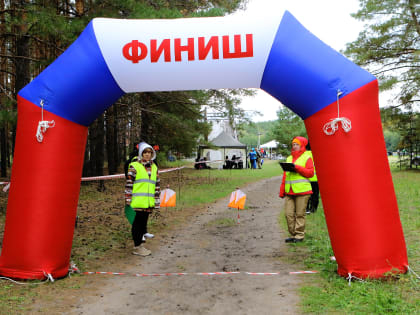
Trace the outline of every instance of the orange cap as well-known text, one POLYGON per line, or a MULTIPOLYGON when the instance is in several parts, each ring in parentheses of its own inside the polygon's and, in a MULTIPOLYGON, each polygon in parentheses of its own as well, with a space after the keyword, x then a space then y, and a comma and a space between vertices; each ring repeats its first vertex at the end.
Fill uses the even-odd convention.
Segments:
POLYGON ((299 139, 295 138, 294 138, 292 142, 292 143, 296 143, 300 145, 301 147, 302 145, 302 144, 299 139))

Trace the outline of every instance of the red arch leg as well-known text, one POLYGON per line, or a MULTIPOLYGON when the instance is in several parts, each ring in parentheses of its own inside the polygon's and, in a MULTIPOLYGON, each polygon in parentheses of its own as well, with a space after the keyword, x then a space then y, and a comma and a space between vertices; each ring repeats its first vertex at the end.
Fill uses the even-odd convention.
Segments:
POLYGON ((334 135, 328 136, 323 132, 323 125, 331 119, 337 117, 337 103, 332 104, 305 120, 306 125, 313 152, 325 214, 332 246, 338 263, 338 273, 343 276, 351 274, 357 277, 382 277, 384 273, 393 270, 397 272, 407 272, 407 259, 406 248, 385 146, 378 104, 378 81, 374 81, 344 97, 340 101, 340 116, 349 118, 352 123, 352 130, 346 134, 341 127, 334 135))
POLYGON ((25 99, 18 97, 18 118, 17 134, 7 212, 2 254, 0 258, 0 274, 9 277, 31 279, 41 279, 45 278, 44 272, 49 273, 55 278, 65 276, 68 271, 77 206, 80 187, 80 182, 87 135, 87 127, 79 125, 48 112, 44 111, 44 120, 55 120, 55 127, 47 130, 43 142, 39 143, 35 137, 38 123, 41 119, 41 109, 25 99))

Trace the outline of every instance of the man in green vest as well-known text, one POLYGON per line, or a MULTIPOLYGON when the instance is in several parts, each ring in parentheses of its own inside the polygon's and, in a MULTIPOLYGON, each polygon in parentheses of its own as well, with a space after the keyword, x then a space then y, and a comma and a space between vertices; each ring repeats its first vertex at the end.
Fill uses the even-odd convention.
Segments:
POLYGON ((279 197, 285 198, 285 215, 290 235, 291 236, 284 241, 287 243, 303 242, 305 233, 305 212, 309 197, 312 193, 311 185, 309 179, 314 176, 314 171, 312 158, 306 150, 307 139, 303 137, 295 137, 292 142, 292 149, 291 154, 287 159, 287 163, 294 163, 294 171, 284 171, 279 197))
MULTIPOLYGON (((317 210, 319 203, 319 188, 316 171, 315 164, 314 166, 314 176, 309 179, 310 180, 313 193, 310 198, 306 209, 306 214, 315 213, 317 210)), ((307 152, 311 154, 310 155, 313 161, 313 157, 311 149, 309 142, 306 148, 307 152)))
POLYGON ((139 152, 138 159, 130 163, 128 168, 125 191, 125 203, 129 206, 136 212, 132 226, 132 235, 134 243, 133 255, 147 256, 151 254, 150 250, 144 247, 145 238, 144 237, 147 232, 147 223, 149 215, 155 208, 159 208, 160 202, 160 180, 157 165, 152 161, 157 157, 154 150, 148 143, 142 142, 139 145, 139 152))

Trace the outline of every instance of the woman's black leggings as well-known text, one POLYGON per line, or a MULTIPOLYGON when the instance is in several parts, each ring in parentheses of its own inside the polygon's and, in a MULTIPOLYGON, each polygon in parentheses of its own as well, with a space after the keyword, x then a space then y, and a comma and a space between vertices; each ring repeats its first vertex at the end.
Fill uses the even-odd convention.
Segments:
POLYGON ((142 238, 145 233, 147 233, 147 225, 149 214, 149 212, 143 211, 136 211, 136 215, 134 221, 132 225, 132 236, 134 243, 135 246, 139 246, 142 242, 143 244, 142 238))

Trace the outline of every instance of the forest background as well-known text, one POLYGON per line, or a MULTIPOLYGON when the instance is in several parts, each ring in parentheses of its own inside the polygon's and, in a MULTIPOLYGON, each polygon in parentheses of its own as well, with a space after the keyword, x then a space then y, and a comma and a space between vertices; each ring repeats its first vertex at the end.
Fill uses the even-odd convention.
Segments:
MULTIPOLYGON (((243 89, 235 90, 222 89, 193 91, 140 93, 126 95, 105 111, 89 128, 83 172, 84 176, 99 176, 105 173, 113 174, 119 171, 128 154, 140 139, 160 146, 159 160, 164 162, 169 154, 179 157, 193 156, 199 142, 205 144, 212 125, 206 119, 205 111, 210 110, 221 114, 238 128, 239 140, 251 147, 256 146, 259 132, 261 143, 276 139, 279 143, 278 152, 286 156, 292 136, 306 134, 302 120, 284 106, 279 107, 277 121, 253 124, 249 116, 239 107, 243 95, 251 95, 256 91, 243 89)), ((60 55, 79 35, 92 18, 101 17, 136 19, 222 16, 245 8, 247 0, 154 0, 19 0, 0 0, 0 177, 9 178, 13 155, 17 116, 17 93, 60 55)), ((414 167, 413 161, 420 155, 420 120, 419 116, 420 90, 420 43, 419 5, 413 0, 398 1, 360 0, 360 10, 352 16, 366 23, 366 28, 359 35, 357 40, 349 44, 343 53, 378 77, 382 91, 392 89, 397 91, 393 104, 381 109, 385 139, 388 151, 397 151, 404 154, 408 167, 414 167)))

